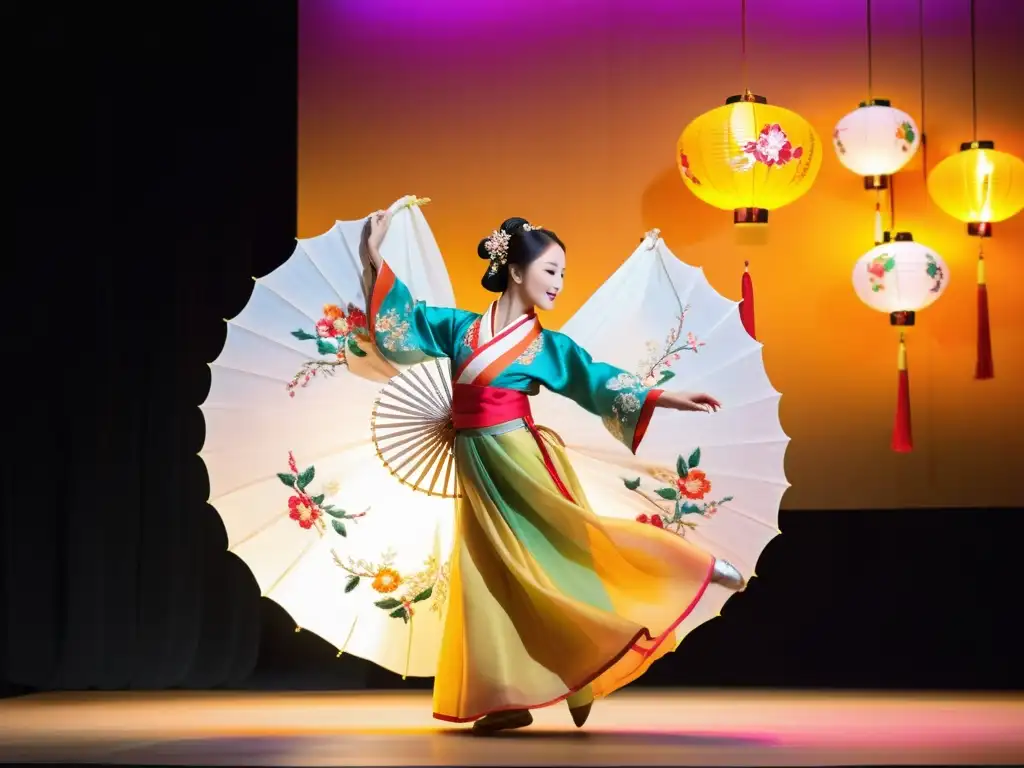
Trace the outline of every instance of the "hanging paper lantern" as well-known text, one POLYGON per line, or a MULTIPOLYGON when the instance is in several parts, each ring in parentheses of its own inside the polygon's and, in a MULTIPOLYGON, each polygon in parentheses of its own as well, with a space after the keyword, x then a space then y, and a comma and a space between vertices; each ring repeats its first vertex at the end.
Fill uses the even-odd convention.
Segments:
POLYGON ((865 189, 887 189, 887 177, 897 172, 906 165, 916 153, 920 145, 920 136, 917 125, 907 113, 892 107, 888 100, 875 99, 867 102, 861 102, 858 108, 849 113, 838 122, 833 132, 833 144, 840 163, 849 170, 863 177, 865 189))
POLYGON ((769 211, 788 205, 806 193, 813 184, 821 165, 820 139, 810 124, 798 114, 784 108, 768 104, 766 98, 748 93, 727 98, 726 104, 699 116, 684 129, 677 142, 676 162, 685 184, 700 200, 719 209, 732 211, 735 224, 767 223, 769 211))
POLYGON ((876 191, 873 242, 877 245, 883 241, 883 231, 880 192, 889 188, 889 177, 899 171, 916 153, 920 145, 920 133, 914 120, 906 113, 892 107, 890 101, 883 99, 874 99, 859 104, 858 108, 844 116, 837 124, 833 132, 833 145, 840 163, 846 168, 863 177, 864 189, 876 191))
MULTIPOLYGON (((993 141, 972 141, 961 144, 959 153, 946 158, 934 167, 928 177, 927 184, 930 196, 945 213, 967 224, 967 234, 983 238, 993 236, 992 224, 1012 217, 1024 207, 1024 161, 1011 154, 995 150, 993 141)), ((979 240, 977 279, 977 324, 976 379, 989 379, 994 377, 984 257, 979 240)))
POLYGON ((928 191, 933 200, 945 213, 967 224, 967 230, 970 235, 985 237, 992 236, 992 223, 1009 219, 1024 208, 1024 161, 1014 155, 995 150, 993 141, 974 141, 961 144, 959 153, 946 158, 932 169, 927 180, 928 191))
MULTIPOLYGON (((858 297, 871 308, 889 314, 891 325, 899 327, 915 326, 917 312, 927 308, 942 295, 948 284, 948 268, 942 258, 932 250, 914 241, 910 232, 899 232, 892 238, 886 232, 885 242, 871 249, 856 262, 853 272, 853 287, 858 297)), ((893 451, 909 452, 913 447, 910 416, 909 377, 905 340, 901 332, 898 358, 899 392, 892 444, 893 451)))

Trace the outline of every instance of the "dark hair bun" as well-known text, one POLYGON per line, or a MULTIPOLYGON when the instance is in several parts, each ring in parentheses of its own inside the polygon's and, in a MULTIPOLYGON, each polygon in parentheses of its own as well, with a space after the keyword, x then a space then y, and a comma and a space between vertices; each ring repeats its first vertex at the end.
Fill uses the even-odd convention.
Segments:
POLYGON ((512 217, 503 222, 500 228, 509 234, 513 235, 521 231, 524 225, 528 223, 528 220, 520 217, 512 217))
MULTIPOLYGON (((520 217, 514 217, 506 220, 500 225, 499 230, 503 231, 511 236, 521 232, 524 225, 529 221, 520 217)), ((477 251, 479 258, 483 259, 490 260, 490 254, 486 248, 486 244, 489 238, 489 236, 479 242, 477 251)))

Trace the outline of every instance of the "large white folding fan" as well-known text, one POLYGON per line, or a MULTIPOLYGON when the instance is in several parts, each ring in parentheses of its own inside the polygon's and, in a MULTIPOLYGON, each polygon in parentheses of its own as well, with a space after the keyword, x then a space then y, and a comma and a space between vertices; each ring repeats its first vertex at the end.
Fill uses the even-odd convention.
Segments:
MULTIPOLYGON (((222 516, 231 549, 250 567, 264 595, 278 602, 302 626, 346 651, 403 675, 430 677, 436 672, 445 610, 457 486, 451 446, 449 361, 395 367, 376 351, 366 325, 366 263, 359 250, 366 219, 339 222, 322 236, 299 240, 289 261, 256 282, 249 304, 229 322, 225 347, 213 363, 210 393, 202 406, 208 435, 201 454, 210 475, 210 502, 222 516)), ((537 421, 555 430, 566 441, 590 502, 599 514, 631 518, 687 538, 750 575, 763 548, 777 532, 778 507, 787 486, 782 464, 788 440, 778 421, 778 396, 765 375, 759 344, 744 332, 735 303, 715 293, 700 270, 681 263, 654 232, 562 329, 598 359, 610 362, 664 387, 707 391, 722 399, 726 409, 715 415, 657 411, 636 458, 606 432, 600 420, 546 391, 533 399, 537 421)), ((397 200, 381 254, 416 298, 438 307, 455 304, 447 270, 416 197, 397 200)), ((717 613, 731 592, 715 585, 677 631, 677 638, 717 613)))

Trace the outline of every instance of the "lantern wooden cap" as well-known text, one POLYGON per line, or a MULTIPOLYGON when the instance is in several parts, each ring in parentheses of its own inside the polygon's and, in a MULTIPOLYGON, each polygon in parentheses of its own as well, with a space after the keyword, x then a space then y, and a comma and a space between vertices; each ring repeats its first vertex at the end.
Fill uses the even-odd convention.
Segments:
POLYGON ((883 243, 896 242, 913 242, 914 240, 912 233, 908 232, 899 232, 893 233, 889 231, 883 232, 883 243))
POLYGON ((748 207, 734 209, 733 216, 734 224, 768 224, 769 210, 762 208, 748 207))
POLYGON ((876 106, 883 107, 891 107, 891 101, 888 99, 872 99, 870 100, 859 102, 858 108, 864 108, 876 106))
POLYGON ((759 104, 768 104, 766 97, 754 94, 749 91, 747 91, 743 94, 731 96, 726 99, 725 104, 729 105, 742 102, 747 102, 759 104))
POLYGON ((974 141, 961 143, 960 148, 961 152, 977 149, 986 149, 993 150, 995 149, 995 145, 994 141, 988 140, 976 140, 974 141))
POLYGON ((910 327, 915 325, 916 317, 915 311, 911 310, 890 312, 890 325, 901 327, 910 327))

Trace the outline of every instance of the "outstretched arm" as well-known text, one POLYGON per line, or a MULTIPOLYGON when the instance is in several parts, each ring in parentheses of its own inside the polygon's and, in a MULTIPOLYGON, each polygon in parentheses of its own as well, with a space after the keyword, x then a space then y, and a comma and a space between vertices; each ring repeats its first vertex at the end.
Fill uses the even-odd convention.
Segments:
POLYGON ((547 384, 550 389, 571 399, 588 411, 600 417, 609 433, 636 454, 654 411, 657 407, 695 411, 714 411, 720 407, 718 401, 708 395, 668 392, 648 386, 636 375, 612 365, 594 361, 588 352, 563 334, 551 334, 555 343, 560 364, 557 372, 547 384))
POLYGON ((390 224, 391 213, 380 211, 370 217, 365 243, 371 274, 369 323, 377 348, 386 359, 399 364, 412 364, 433 358, 453 357, 455 345, 462 326, 473 318, 470 314, 456 309, 432 307, 414 299, 409 289, 392 271, 380 254, 380 246, 390 224))

